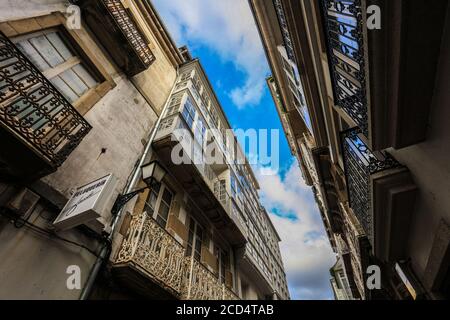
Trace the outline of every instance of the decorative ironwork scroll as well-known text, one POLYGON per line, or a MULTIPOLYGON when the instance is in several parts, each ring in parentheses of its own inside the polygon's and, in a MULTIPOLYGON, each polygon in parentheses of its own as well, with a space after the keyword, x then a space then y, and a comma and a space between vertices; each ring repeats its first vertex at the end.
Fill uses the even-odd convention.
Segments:
POLYGON ((366 87, 366 82, 368 78, 366 74, 366 64, 364 51, 364 35, 363 30, 365 22, 363 20, 364 0, 322 0, 324 5, 325 25, 325 31, 328 43, 330 66, 336 103, 340 107, 352 118, 361 129, 363 134, 368 138, 369 134, 368 115, 368 99, 366 87))
POLYGON ((0 124, 4 126, 10 131, 18 135, 26 143, 35 149, 55 167, 60 166, 92 128, 87 122, 66 99, 52 84, 4 34, 0 31, 0 124))
POLYGON ((211 272, 198 261, 191 257, 185 257, 185 248, 170 235, 167 231, 162 228, 150 217, 149 218, 145 212, 134 217, 131 222, 126 237, 123 242, 116 259, 115 264, 125 264, 129 263, 140 267, 149 277, 162 285, 163 287, 168 288, 182 299, 197 300, 234 300, 239 298, 234 293, 223 284, 221 284, 217 276, 211 272))
POLYGON ((294 62, 296 61, 294 53, 293 45, 289 31, 285 14, 281 0, 274 0, 274 4, 278 19, 281 29, 285 48, 288 56, 290 60, 294 62))
POLYGON ((185 259, 185 249, 174 238, 163 229, 150 217, 144 213, 133 218, 128 231, 127 236, 123 243, 117 259, 116 264, 132 262, 138 265, 144 270, 153 278, 171 289, 180 295, 183 276, 186 270, 185 259))

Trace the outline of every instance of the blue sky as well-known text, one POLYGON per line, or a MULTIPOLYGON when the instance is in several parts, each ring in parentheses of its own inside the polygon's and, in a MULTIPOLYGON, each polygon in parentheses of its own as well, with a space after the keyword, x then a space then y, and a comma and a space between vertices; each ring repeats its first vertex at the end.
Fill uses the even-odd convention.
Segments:
POLYGON ((233 128, 248 129, 280 129, 280 170, 269 175, 261 173, 256 166, 256 174, 261 185, 260 196, 282 238, 281 248, 287 274, 290 292, 293 299, 332 299, 333 295, 329 283, 329 269, 334 263, 335 259, 323 229, 322 223, 311 190, 304 183, 296 161, 291 155, 281 124, 265 80, 270 72, 258 33, 247 0, 152 0, 155 6, 178 46, 187 44, 193 56, 199 58, 211 82, 233 128))

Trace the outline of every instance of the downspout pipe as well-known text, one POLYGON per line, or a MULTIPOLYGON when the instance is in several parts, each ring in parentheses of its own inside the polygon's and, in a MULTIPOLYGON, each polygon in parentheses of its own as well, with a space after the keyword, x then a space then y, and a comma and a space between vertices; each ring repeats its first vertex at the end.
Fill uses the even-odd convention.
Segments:
MULTIPOLYGON (((111 230, 107 238, 104 239, 102 247, 93 267, 84 286, 80 295, 79 300, 87 300, 91 293, 96 279, 100 271, 104 261, 108 260, 111 253, 111 248, 115 232, 118 227, 126 207, 124 206, 113 219, 111 226, 111 230)), ((132 178, 125 189, 124 194, 130 193, 135 189, 141 178, 141 168, 152 155, 152 150, 151 146, 156 136, 159 127, 168 107, 170 98, 172 95, 175 89, 179 75, 179 66, 176 67, 176 78, 169 95, 166 100, 164 107, 156 122, 137 167, 135 167, 132 178)))

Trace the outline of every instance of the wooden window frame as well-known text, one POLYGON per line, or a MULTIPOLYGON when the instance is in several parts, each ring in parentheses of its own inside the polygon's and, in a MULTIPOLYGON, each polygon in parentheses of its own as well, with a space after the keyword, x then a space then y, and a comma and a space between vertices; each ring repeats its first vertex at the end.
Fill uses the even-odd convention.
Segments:
MULTIPOLYGON (((88 47, 79 34, 80 30, 72 30, 66 26, 66 17, 60 12, 56 12, 42 16, 0 23, 0 29, 8 38, 17 38, 48 29, 56 29, 74 51, 74 52, 80 59, 83 65, 99 83, 95 86, 86 92, 76 101, 72 104, 81 115, 85 115, 94 105, 112 89, 116 86, 115 82, 88 47)), ((82 26, 82 30, 86 31, 82 26)))
MULTIPOLYGON (((172 207, 174 202, 175 194, 165 183, 162 182, 157 184, 159 184, 159 190, 158 190, 153 211, 152 213, 148 212, 147 213, 153 220, 157 222, 159 226, 161 227, 165 230, 167 230, 167 227, 170 214, 172 207), (162 226, 156 221, 159 221, 157 219, 159 215, 159 211, 161 207, 161 203, 165 200, 163 200, 163 195, 165 191, 168 191, 171 195, 171 201, 169 205, 168 214, 164 226, 162 226)), ((145 200, 145 205, 150 206, 149 198, 154 191, 153 187, 152 187, 145 200)))

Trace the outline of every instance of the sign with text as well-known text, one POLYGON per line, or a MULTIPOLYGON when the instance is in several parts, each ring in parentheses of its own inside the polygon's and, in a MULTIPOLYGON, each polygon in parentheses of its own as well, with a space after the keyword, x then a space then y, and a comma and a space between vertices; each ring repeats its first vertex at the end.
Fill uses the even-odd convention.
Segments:
POLYGON ((69 200, 53 224, 59 230, 64 230, 72 228, 90 221, 99 218, 108 200, 110 199, 116 184, 116 179, 112 174, 106 176, 81 187, 77 188, 75 192, 69 200))

